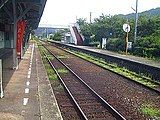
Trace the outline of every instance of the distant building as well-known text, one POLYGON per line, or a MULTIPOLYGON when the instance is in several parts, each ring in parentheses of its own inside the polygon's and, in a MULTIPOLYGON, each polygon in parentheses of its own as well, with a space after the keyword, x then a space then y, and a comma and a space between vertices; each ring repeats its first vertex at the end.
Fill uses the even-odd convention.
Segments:
POLYGON ((68 44, 73 44, 74 42, 70 32, 64 34, 64 39, 61 40, 61 42, 68 44))

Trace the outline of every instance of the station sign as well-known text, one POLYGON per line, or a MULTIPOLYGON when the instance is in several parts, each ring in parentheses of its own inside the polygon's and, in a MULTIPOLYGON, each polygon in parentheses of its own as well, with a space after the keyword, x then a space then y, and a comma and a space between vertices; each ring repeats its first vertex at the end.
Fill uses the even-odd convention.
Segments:
POLYGON ((124 24, 123 25, 123 30, 126 32, 130 32, 130 25, 126 23, 124 24))

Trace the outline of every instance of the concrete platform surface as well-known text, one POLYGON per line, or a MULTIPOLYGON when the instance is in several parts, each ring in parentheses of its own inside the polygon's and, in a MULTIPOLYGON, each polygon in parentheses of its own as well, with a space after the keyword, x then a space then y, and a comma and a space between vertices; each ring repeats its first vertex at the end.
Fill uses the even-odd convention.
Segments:
MULTIPOLYGON (((30 43, 29 47, 26 52, 22 59, 19 63, 19 69, 14 71, 11 76, 9 81, 5 87, 4 90, 4 96, 0 101, 0 120, 62 120, 61 114, 59 109, 54 95, 49 81, 45 71, 44 64, 43 66, 42 61, 38 49, 34 43, 30 43)), ((10 74, 9 70, 8 74, 10 74)))
POLYGON ((114 52, 106 50, 100 49, 94 47, 84 46, 78 46, 67 44, 68 45, 73 46, 79 48, 85 49, 91 51, 99 53, 102 53, 108 55, 113 56, 124 59, 137 62, 140 63, 146 64, 147 65, 156 67, 160 68, 160 62, 156 61, 141 57, 131 55, 127 55, 121 54, 114 52))

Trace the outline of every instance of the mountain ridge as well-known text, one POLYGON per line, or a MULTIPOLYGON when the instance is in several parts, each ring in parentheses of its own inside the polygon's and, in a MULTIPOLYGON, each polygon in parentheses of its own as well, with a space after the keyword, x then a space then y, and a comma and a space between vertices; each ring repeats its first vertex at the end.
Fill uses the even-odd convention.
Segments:
MULTIPOLYGON (((139 16, 148 16, 149 18, 155 16, 160 16, 160 7, 156 8, 152 8, 152 9, 141 12, 138 13, 139 16)), ((128 19, 134 19, 135 17, 135 13, 131 13, 129 14, 125 14, 127 15, 121 14, 119 14, 117 15, 128 19)))

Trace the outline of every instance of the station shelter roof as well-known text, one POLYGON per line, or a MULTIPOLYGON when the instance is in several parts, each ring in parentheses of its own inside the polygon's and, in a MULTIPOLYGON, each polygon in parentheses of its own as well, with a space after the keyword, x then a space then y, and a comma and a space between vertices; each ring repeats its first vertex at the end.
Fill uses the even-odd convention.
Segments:
POLYGON ((13 20, 15 15, 18 21, 19 20, 25 20, 27 22, 27 26, 31 27, 29 28, 31 29, 35 29, 37 28, 45 6, 47 0, 0 0, 0 24, 13 24, 13 20), (16 14, 12 11, 14 11, 14 5, 15 7, 16 14))

